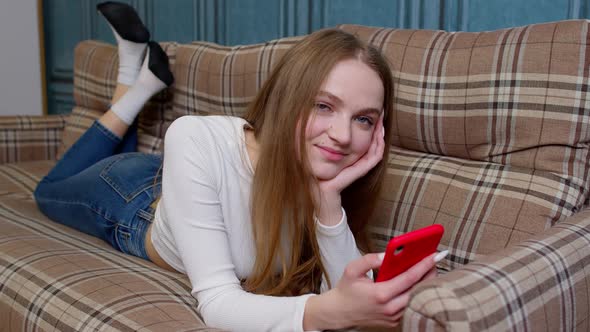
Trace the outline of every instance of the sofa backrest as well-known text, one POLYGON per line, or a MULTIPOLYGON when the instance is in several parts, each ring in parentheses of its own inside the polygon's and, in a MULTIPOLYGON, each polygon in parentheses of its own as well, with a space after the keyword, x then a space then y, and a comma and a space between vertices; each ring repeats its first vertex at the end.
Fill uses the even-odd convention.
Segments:
POLYGON ((588 143, 590 139, 590 108, 588 91, 590 62, 590 46, 589 21, 576 20, 532 25, 488 32, 446 32, 442 31, 382 29, 358 26, 346 26, 342 28, 378 45, 390 61, 395 78, 396 112, 393 130, 396 139, 394 144, 407 149, 472 160, 490 161, 500 164, 550 171, 582 178, 588 175, 588 143))
MULTIPOLYGON (((379 47, 390 62, 395 80, 395 118, 393 129, 394 145, 407 149, 472 160, 490 161, 501 164, 550 171, 585 179, 589 176, 588 146, 590 139, 590 105, 588 101, 590 58, 589 22, 585 20, 571 20, 486 32, 453 32, 378 28, 343 24, 340 29, 353 33, 379 47)), ((276 60, 301 37, 289 37, 258 44, 229 47, 203 42, 188 44, 162 43, 170 57, 176 81, 172 89, 155 97, 142 114, 142 126, 153 139, 162 138, 169 122, 184 114, 213 114, 242 115, 248 102, 252 100, 276 60)), ((80 43, 76 52, 74 94, 77 107, 98 110, 107 109, 115 86, 118 61, 115 47, 94 41, 80 43)), ((150 150, 162 149, 159 145, 150 150)))

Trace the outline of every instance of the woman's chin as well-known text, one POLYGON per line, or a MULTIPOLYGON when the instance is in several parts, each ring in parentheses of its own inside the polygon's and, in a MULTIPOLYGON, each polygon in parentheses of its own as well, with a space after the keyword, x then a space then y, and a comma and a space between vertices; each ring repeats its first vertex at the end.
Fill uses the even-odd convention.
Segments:
POLYGON ((315 170, 313 171, 313 175, 320 181, 328 181, 334 179, 340 172, 340 170, 328 169, 324 169, 320 170, 315 170))

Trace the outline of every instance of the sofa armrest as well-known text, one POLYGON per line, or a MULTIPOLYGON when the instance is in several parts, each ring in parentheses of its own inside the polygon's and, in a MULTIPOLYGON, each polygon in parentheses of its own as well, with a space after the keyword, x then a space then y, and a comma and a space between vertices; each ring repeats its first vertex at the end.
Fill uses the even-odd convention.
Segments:
POLYGON ((539 235, 491 255, 487 255, 467 265, 436 278, 418 284, 413 290, 403 321, 403 331, 557 331, 588 330, 590 326, 589 288, 590 282, 590 208, 586 208, 539 235))
POLYGON ((58 148, 62 140, 62 134, 68 115, 64 114, 57 115, 33 116, 0 116, 0 164, 16 162, 43 160, 50 160, 56 158, 58 148))

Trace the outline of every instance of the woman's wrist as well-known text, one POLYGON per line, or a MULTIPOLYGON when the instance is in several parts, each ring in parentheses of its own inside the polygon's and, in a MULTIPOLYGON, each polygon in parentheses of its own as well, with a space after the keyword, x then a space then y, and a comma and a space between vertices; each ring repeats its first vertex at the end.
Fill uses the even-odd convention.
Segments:
POLYGON ((330 194, 322 193, 322 195, 317 216, 321 224, 327 226, 333 226, 339 223, 343 216, 342 210, 341 199, 340 194, 330 194))
POLYGON ((308 298, 305 305, 303 320, 303 331, 316 331, 323 330, 319 327, 321 325, 317 318, 322 315, 318 312, 321 307, 318 303, 320 295, 316 295, 318 296, 313 296, 308 298))
POLYGON ((331 300, 333 293, 332 289, 330 291, 314 296, 310 297, 307 299, 304 311, 303 328, 304 331, 320 331, 328 329, 333 329, 345 327, 345 325, 342 325, 344 319, 339 319, 335 320, 337 307, 337 303, 331 300))

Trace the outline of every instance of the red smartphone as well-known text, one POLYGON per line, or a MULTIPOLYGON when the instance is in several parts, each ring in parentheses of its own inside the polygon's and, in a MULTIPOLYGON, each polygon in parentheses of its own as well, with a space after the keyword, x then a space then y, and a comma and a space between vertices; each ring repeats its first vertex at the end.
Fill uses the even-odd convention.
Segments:
POLYGON ((409 232, 405 234, 392 238, 387 245, 385 255, 377 276, 376 282, 386 281, 404 272, 429 255, 433 254, 436 250, 444 232, 444 227, 438 223, 433 225, 409 232))

